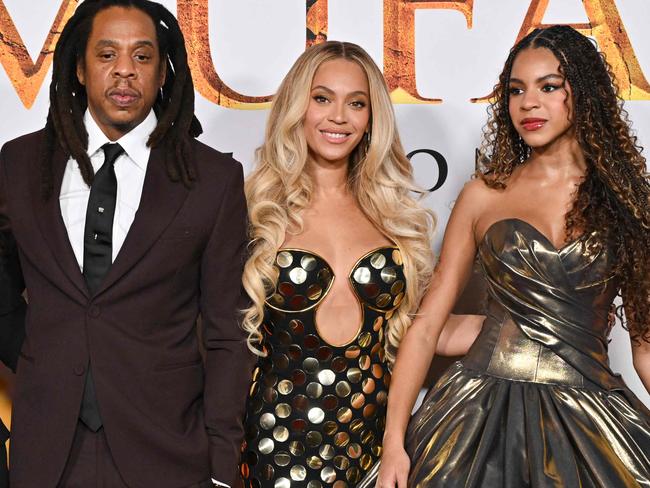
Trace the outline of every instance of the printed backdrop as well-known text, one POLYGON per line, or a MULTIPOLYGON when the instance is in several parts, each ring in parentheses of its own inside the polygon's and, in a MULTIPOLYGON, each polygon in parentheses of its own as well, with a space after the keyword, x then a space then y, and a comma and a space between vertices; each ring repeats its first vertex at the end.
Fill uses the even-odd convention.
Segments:
MULTIPOLYGON (((649 0, 453 0, 162 0, 178 16, 186 37, 197 93, 197 112, 205 130, 200 140, 224 152, 232 152, 248 171, 254 163, 254 150, 262 141, 269 101, 285 73, 306 46, 327 39, 346 40, 361 44, 382 68, 393 97, 402 140, 414 166, 419 185, 431 190, 424 202, 438 214, 439 225, 434 244, 438 250, 453 200, 474 169, 475 153, 486 116, 485 98, 489 95, 508 52, 517 39, 541 24, 569 23, 595 39, 616 71, 627 110, 640 141, 650 145, 650 15, 649 0)), ((0 0, 0 143, 43 127, 48 107, 48 91, 52 54, 60 30, 80 0, 0 0)), ((630 347, 626 332, 619 326, 612 333, 611 356, 613 369, 622 373, 633 390, 650 406, 650 400, 632 367, 630 347)), ((0 411, 6 422, 9 414, 9 395, 5 395, 0 411)), ((4 389, 11 390, 9 375, 4 389)))

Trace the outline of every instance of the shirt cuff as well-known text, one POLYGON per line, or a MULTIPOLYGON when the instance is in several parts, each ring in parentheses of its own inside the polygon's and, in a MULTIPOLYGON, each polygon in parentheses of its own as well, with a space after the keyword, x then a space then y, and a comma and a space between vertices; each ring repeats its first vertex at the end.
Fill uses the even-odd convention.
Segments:
POLYGON ((224 488, 231 488, 230 485, 228 485, 219 481, 218 481, 213 478, 211 479, 215 487, 224 488))

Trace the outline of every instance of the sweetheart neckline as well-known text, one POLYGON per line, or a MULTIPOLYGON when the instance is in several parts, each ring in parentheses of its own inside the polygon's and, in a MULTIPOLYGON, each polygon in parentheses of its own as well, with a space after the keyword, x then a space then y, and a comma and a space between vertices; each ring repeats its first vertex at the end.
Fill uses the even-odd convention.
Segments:
MULTIPOLYGON (((315 312, 314 317, 314 326, 319 337, 324 343, 333 348, 341 348, 346 347, 355 341, 360 335, 364 325, 365 315, 365 309, 358 296, 354 290, 353 279, 354 274, 361 262, 369 256, 381 250, 388 249, 397 250, 401 256, 401 251, 397 245, 384 245, 372 249, 366 252, 357 260, 348 273, 347 277, 352 287, 352 293, 359 306, 361 313, 361 318, 355 334, 350 340, 340 345, 332 343, 324 337, 320 330, 315 312)), ((319 307, 321 303, 329 293, 336 277, 334 270, 327 260, 322 255, 306 249, 294 247, 287 248, 279 248, 276 254, 276 258, 282 252, 288 252, 295 251, 300 252, 314 256, 322 260, 329 269, 332 277, 328 286, 319 300, 303 311, 314 308, 317 311, 319 307)), ((277 310, 281 310, 271 304, 265 299, 266 305, 277 310)))
MULTIPOLYGON (((381 250, 388 249, 392 249, 401 252, 398 246, 394 245, 382 245, 366 252, 356 261, 347 274, 348 278, 351 278, 361 262, 362 261, 372 254, 381 250)), ((297 251, 315 256, 322 260, 327 266, 331 272, 332 276, 336 276, 334 269, 326 259, 320 254, 303 248, 293 247, 286 248, 279 248, 276 254, 276 258, 281 252, 290 251, 297 251)))
POLYGON ((490 231, 499 224, 504 222, 513 221, 522 223, 544 239, 543 240, 558 254, 561 254, 581 241, 582 241, 588 237, 584 234, 583 234, 574 239, 569 240, 559 247, 555 246, 551 239, 549 238, 535 226, 529 222, 520 218, 514 217, 508 217, 506 218, 498 219, 488 226, 479 243, 480 246, 485 242, 490 231))

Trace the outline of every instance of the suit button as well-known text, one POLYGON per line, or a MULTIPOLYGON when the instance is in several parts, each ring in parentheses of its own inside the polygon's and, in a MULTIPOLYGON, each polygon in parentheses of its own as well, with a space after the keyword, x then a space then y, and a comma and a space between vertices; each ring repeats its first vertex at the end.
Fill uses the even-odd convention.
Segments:
POLYGON ((73 369, 74 374, 78 376, 82 376, 85 372, 85 368, 84 365, 80 364, 76 365, 75 365, 73 369))
POLYGON ((99 317, 101 312, 99 307, 95 305, 94 305, 90 307, 88 311, 89 316, 95 318, 99 317))

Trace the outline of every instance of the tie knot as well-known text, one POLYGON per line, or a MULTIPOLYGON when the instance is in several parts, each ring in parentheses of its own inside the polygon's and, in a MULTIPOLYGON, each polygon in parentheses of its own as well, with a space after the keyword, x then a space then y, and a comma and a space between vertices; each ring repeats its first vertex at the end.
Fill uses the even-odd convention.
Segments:
POLYGON ((105 157, 104 164, 108 163, 111 165, 113 165, 118 157, 123 153, 124 153, 124 149, 117 143, 107 143, 102 146, 102 150, 104 151, 105 157))

